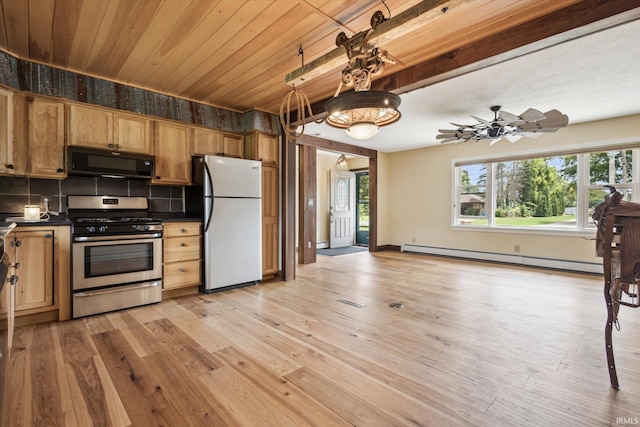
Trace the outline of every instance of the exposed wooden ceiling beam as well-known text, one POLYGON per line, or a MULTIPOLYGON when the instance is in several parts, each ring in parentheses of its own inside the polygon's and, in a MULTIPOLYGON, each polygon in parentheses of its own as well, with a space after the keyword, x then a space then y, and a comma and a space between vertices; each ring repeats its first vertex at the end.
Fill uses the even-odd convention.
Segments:
MULTIPOLYGON (((622 24, 640 19, 640 0, 585 0, 502 32, 459 48, 395 73, 384 76, 372 82, 371 90, 383 90, 393 92, 397 94, 404 93, 459 75, 477 70, 542 49, 622 24)), ((325 112, 324 106, 326 99, 311 104, 312 112, 317 116, 325 112)))
POLYGON ((376 159, 377 157, 377 151, 375 150, 330 140, 308 135, 302 135, 296 139, 296 144, 313 146, 321 150, 366 157, 376 159))
MULTIPOLYGON (((395 38, 405 35, 443 15, 452 8, 458 7, 471 0, 425 0, 398 15, 378 25, 369 38, 369 46, 377 47, 395 38)), ((346 65, 348 61, 344 47, 338 47, 333 50, 288 74, 285 79, 287 84, 298 86, 330 71, 346 65)))

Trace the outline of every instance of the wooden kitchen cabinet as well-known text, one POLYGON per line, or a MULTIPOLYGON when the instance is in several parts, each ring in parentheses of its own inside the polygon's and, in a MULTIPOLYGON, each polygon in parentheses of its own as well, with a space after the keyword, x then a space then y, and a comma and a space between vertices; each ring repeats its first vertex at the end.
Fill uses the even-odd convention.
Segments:
POLYGON ((15 173, 14 146, 14 96, 11 90, 0 89, 0 174, 5 174, 12 175, 15 173))
POLYGON ((191 179, 192 128, 190 127, 169 122, 156 121, 154 128, 155 170, 155 176, 151 182, 156 184, 177 185, 182 185, 189 184, 191 179))
POLYGON ((201 128, 194 128, 194 148, 193 153, 197 155, 214 155, 238 158, 243 158, 244 149, 242 136, 201 128))
MULTIPOLYGON (((14 253, 14 260, 17 265, 15 272, 19 279, 15 287, 15 306, 16 326, 52 320, 69 320, 70 314, 70 226, 55 226, 51 227, 37 226, 18 226, 11 233, 15 242, 20 242, 14 253)), ((5 308, 0 307, 0 312, 5 308)))
POLYGON ((202 276, 201 259, 201 224, 198 222, 178 222, 176 223, 165 223, 163 233, 163 290, 170 290, 201 285, 202 276))
POLYGON ((262 165, 262 254, 263 276, 273 276, 279 272, 279 199, 280 192, 279 169, 279 136, 258 132, 254 132, 245 136, 244 151, 245 159, 260 160, 262 165))
POLYGON ((279 203, 279 168, 262 164, 262 270, 263 276, 275 275, 278 271, 278 257, 279 203))
POLYGON ((130 114, 118 113, 114 113, 114 148, 117 150, 138 153, 147 154, 151 154, 151 120, 142 116, 130 114))
POLYGON ((70 104, 68 108, 68 145, 81 146, 102 149, 114 149, 113 140, 113 113, 109 110, 78 105, 74 104, 70 104))
POLYGON ((22 311, 37 309, 49 309, 53 307, 54 301, 54 285, 53 281, 54 273, 53 263, 54 255, 54 229, 42 229, 31 231, 22 231, 18 227, 15 232, 16 239, 21 243, 16 252, 16 261, 18 265, 16 272, 19 278, 16 288, 16 316, 22 311))
POLYGON ((245 158, 249 159, 262 161, 263 165, 279 165, 279 136, 257 132, 253 132, 245 136, 244 151, 245 158))
POLYGON ((64 138, 65 132, 64 123, 64 103, 44 98, 32 97, 27 97, 27 109, 28 113, 26 170, 25 175, 30 177, 51 178, 66 178, 65 161, 65 149, 64 138))
POLYGON ((143 116, 112 111, 104 108, 70 104, 69 109, 68 133, 69 137, 68 144, 73 145, 100 149, 121 151, 146 154, 151 154, 151 120, 143 116))

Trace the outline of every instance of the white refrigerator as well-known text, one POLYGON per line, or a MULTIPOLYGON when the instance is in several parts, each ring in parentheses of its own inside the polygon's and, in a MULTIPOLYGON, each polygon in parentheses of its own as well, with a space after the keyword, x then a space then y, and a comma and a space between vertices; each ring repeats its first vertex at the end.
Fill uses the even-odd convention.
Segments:
POLYGON ((195 186, 185 188, 185 211, 187 215, 201 218, 203 222, 204 247, 203 262, 203 284, 200 289, 207 294, 221 289, 258 283, 262 277, 262 251, 261 162, 257 161, 217 156, 194 157, 193 169, 195 186))

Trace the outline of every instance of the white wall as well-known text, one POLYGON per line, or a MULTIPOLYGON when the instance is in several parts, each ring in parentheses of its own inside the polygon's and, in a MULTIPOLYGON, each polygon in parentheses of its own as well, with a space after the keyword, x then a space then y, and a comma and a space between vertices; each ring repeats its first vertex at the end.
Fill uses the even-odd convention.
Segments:
POLYGON ((534 257, 598 263, 602 260, 595 256, 594 241, 578 236, 533 235, 515 232, 508 232, 455 230, 451 228, 452 184, 452 163, 454 159, 487 157, 507 154, 532 153, 569 147, 585 148, 613 142, 640 142, 640 115, 568 126, 552 134, 545 134, 536 139, 524 138, 512 144, 505 140, 491 146, 486 142, 448 145, 381 155, 379 159, 379 190, 378 244, 401 245, 405 243, 435 247, 508 254, 514 254, 514 245, 520 245, 520 255, 534 257))
POLYGON ((316 209, 317 213, 316 222, 316 247, 328 247, 330 235, 329 224, 329 171, 336 167, 335 164, 340 154, 321 151, 317 151, 316 161, 317 199, 316 209))

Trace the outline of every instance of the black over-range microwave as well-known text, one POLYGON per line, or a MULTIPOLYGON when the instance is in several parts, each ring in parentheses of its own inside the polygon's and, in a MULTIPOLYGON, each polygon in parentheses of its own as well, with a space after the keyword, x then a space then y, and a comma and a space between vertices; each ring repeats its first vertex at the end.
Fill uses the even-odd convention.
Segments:
POLYGON ((87 148, 72 146, 68 148, 68 167, 67 171, 68 175, 98 176, 112 178, 125 178, 148 179, 152 178, 154 173, 154 157, 148 155, 87 148))

